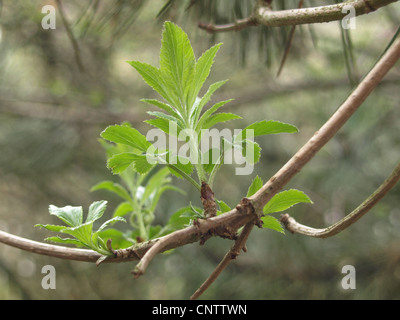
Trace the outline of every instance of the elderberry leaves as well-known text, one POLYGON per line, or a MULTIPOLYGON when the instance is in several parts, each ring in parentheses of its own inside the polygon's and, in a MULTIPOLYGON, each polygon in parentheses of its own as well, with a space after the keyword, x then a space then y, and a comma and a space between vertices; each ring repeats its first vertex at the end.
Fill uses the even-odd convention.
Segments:
POLYGON ((102 200, 94 202, 90 205, 86 220, 83 223, 83 211, 82 207, 69 206, 61 207, 57 207, 53 205, 49 205, 49 213, 55 216, 68 226, 58 225, 49 225, 37 224, 36 227, 44 228, 50 231, 63 233, 71 236, 74 238, 63 238, 59 236, 49 237, 44 240, 58 243, 71 244, 81 247, 85 247, 102 254, 103 255, 111 255, 112 253, 107 247, 107 246, 103 239, 99 236, 100 232, 106 228, 109 225, 119 221, 125 222, 125 219, 121 217, 115 217, 106 221, 95 231, 93 231, 93 223, 102 217, 106 209, 107 201, 102 200))

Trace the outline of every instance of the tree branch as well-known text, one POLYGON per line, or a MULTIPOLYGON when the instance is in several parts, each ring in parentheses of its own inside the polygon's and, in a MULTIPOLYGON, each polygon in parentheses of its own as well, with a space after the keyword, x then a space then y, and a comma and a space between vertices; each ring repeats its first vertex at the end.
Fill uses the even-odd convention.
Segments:
POLYGON ((210 33, 233 31, 239 30, 249 26, 255 26, 262 25, 270 27, 278 27, 291 25, 295 25, 330 22, 343 19, 348 13, 347 12, 343 13, 342 10, 345 5, 354 7, 356 16, 367 14, 387 5, 391 3, 397 2, 397 0, 354 0, 332 5, 308 8, 302 8, 289 10, 273 11, 270 6, 262 1, 259 2, 255 7, 252 15, 244 19, 236 21, 235 23, 223 25, 218 25, 199 23, 199 27, 210 33))
POLYGON ((247 239, 251 232, 254 226, 254 220, 245 225, 239 237, 235 242, 235 243, 228 253, 224 256, 223 260, 220 262, 216 268, 201 286, 196 291, 190 298, 192 300, 196 299, 208 289, 211 284, 215 281, 222 272, 229 264, 233 260, 239 255, 241 250, 246 251, 245 247, 247 239))
POLYGON ((393 171, 377 190, 372 194, 361 204, 354 210, 352 212, 336 223, 324 229, 316 229, 301 224, 295 221, 295 219, 286 214, 281 215, 281 221, 288 230, 293 233, 299 233, 307 236, 319 238, 327 238, 335 235, 347 228, 357 221, 363 216, 387 194, 397 183, 400 179, 400 161, 393 171))
POLYGON ((372 91, 374 90, 381 80, 400 58, 400 39, 398 39, 386 52, 365 77, 345 101, 331 117, 311 138, 262 188, 249 199, 253 201, 256 212, 261 212, 263 208, 271 198, 299 172, 305 164, 311 160, 314 156, 336 133, 347 121, 361 105, 372 91))

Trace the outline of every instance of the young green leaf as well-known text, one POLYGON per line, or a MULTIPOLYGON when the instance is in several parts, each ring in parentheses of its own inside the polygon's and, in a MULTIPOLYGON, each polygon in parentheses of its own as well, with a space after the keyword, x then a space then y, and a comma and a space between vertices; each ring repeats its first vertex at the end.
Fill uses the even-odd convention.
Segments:
POLYGON ((68 244, 72 244, 76 246, 81 247, 86 246, 82 242, 76 239, 70 238, 62 238, 58 236, 53 236, 55 237, 49 237, 45 238, 45 242, 46 241, 57 243, 68 244))
POLYGON ((90 191, 102 190, 107 190, 117 195, 123 199, 128 201, 130 200, 130 196, 127 190, 121 185, 117 183, 115 183, 111 181, 104 181, 97 184, 90 189, 90 191))
POLYGON ((214 61, 214 59, 222 43, 215 45, 203 53, 196 63, 195 66, 193 85, 192 84, 193 89, 191 93, 189 101, 188 100, 189 105, 193 105, 205 81, 209 75, 211 67, 214 61))
POLYGON ((122 217, 128 214, 133 212, 134 209, 130 203, 131 202, 126 201, 125 202, 121 202, 114 211, 112 217, 114 217, 118 216, 122 217))
POLYGON ((263 185, 263 181, 258 175, 253 179, 252 183, 248 189, 248 191, 246 197, 249 197, 256 193, 263 185))
POLYGON ((220 208, 220 214, 223 213, 228 212, 232 209, 222 200, 216 200, 217 203, 220 208))
POLYGON ((267 203, 263 209, 263 214, 268 214, 276 212, 280 212, 286 210, 291 207, 299 203, 312 203, 311 199, 307 195, 301 191, 294 189, 284 191, 277 194, 267 203))
POLYGON ((177 96, 172 94, 168 89, 166 85, 159 69, 149 64, 136 61, 127 61, 131 66, 135 68, 142 77, 144 81, 164 98, 168 103, 172 105, 176 105, 179 101, 177 96))
POLYGON ((79 225, 82 224, 83 214, 82 207, 67 206, 60 208, 57 207, 53 205, 49 205, 49 213, 56 216, 65 223, 71 227, 74 227, 79 225))
POLYGON ((74 244, 74 245, 87 247, 104 255, 108 255, 113 254, 108 249, 102 239, 98 237, 98 233, 110 224, 119 221, 126 221, 120 217, 115 217, 105 222, 98 230, 99 231, 93 233, 93 223, 101 217, 105 211, 107 202, 105 201, 97 201, 90 204, 88 215, 85 223, 82 223, 82 207, 76 207, 68 206, 60 208, 51 205, 49 209, 50 214, 55 215, 68 225, 69 227, 64 226, 48 225, 37 224, 36 226, 44 228, 50 231, 59 232, 73 236, 76 239, 66 238, 62 238, 58 236, 46 238, 46 240, 65 244, 74 244))
POLYGON ((208 129, 212 127, 218 123, 225 122, 232 120, 238 119, 242 119, 242 117, 232 113, 218 113, 211 115, 204 123, 202 126, 202 129, 208 129))
POLYGON ((281 224, 275 217, 271 216, 265 216, 261 218, 261 219, 263 223, 263 228, 266 228, 274 230, 284 234, 284 229, 281 224))
POLYGON ((124 125, 115 125, 107 127, 101 134, 101 137, 107 140, 112 142, 117 143, 128 145, 141 151, 146 152, 151 145, 151 143, 147 141, 145 136, 141 134, 138 130, 124 125))
POLYGON ((97 202, 93 202, 89 207, 88 215, 86 221, 87 222, 93 222, 101 218, 104 213, 105 209, 106 211, 107 201, 95 201, 97 202))
POLYGON ((238 134, 235 137, 235 143, 238 143, 244 139, 243 133, 246 133, 247 130, 252 130, 253 137, 264 135, 283 133, 293 133, 298 132, 298 129, 294 126, 290 124, 285 123, 278 121, 271 120, 267 121, 266 119, 262 121, 253 123, 244 129, 238 134))
MULTIPOLYGON (((196 107, 192 109, 190 117, 193 124, 196 124, 204 107, 210 100, 214 92, 224 85, 227 81, 228 80, 222 80, 224 81, 219 81, 210 85, 209 88, 202 98, 199 101, 196 105, 196 107)), ((201 128, 202 127, 196 126, 196 131, 200 130, 201 128)), ((228 100, 223 103, 224 104, 229 101, 228 100)))
POLYGON ((169 114, 180 120, 180 124, 183 125, 184 121, 182 114, 181 114, 173 107, 168 104, 162 102, 155 99, 141 99, 141 101, 155 106, 165 111, 169 114))
POLYGON ((180 110, 184 110, 189 106, 182 105, 181 103, 186 102, 188 90, 193 79, 193 70, 195 63, 194 53, 188 37, 184 31, 172 22, 165 22, 162 37, 162 43, 160 53, 160 71, 165 83, 168 88, 169 92, 173 92, 175 96, 179 97, 180 104, 174 106, 180 110))

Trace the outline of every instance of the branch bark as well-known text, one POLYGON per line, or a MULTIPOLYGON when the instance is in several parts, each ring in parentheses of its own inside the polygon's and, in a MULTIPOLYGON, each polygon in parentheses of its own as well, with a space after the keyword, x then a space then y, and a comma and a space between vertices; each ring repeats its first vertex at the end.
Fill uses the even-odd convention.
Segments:
POLYGON ((297 233, 312 237, 321 238, 325 238, 333 236, 344 230, 353 224, 373 208, 397 183, 400 179, 400 161, 389 176, 376 191, 372 194, 361 204, 354 210, 352 212, 336 223, 326 228, 321 229, 317 229, 306 226, 299 223, 292 217, 287 214, 283 214, 280 219, 286 228, 288 230, 293 233, 297 233))
POLYGON ((320 23, 335 21, 343 19, 348 13, 347 11, 342 12, 344 6, 350 6, 354 8, 356 16, 365 15, 397 1, 398 0, 354 0, 332 5, 308 8, 302 8, 289 10, 273 11, 270 6, 261 1, 256 5, 252 15, 247 18, 237 21, 231 24, 219 25, 200 23, 199 27, 210 33, 233 31, 239 30, 249 26, 257 26, 262 25, 270 27, 277 27, 293 25, 320 23))

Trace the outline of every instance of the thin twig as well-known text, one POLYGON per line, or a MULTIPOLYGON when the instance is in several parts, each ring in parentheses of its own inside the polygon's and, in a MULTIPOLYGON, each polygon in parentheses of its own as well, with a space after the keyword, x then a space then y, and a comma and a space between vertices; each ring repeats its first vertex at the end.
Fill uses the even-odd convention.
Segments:
POLYGON ((73 47, 76 62, 80 71, 82 72, 84 71, 84 67, 81 59, 80 50, 78 43, 70 27, 66 17, 64 13, 62 5, 61 0, 56 0, 56 1, 60 14, 62 20, 68 36, 70 40, 73 47))
POLYGON ((238 31, 250 26, 257 26, 258 24, 254 18, 254 17, 250 16, 250 17, 244 19, 238 20, 235 22, 230 24, 220 25, 209 24, 200 22, 198 25, 199 28, 204 30, 208 32, 209 33, 225 32, 232 31, 238 31))
POLYGON ((369 211, 395 186, 400 179, 400 161, 387 179, 383 182, 381 186, 353 211, 338 222, 326 228, 321 229, 317 229, 306 226, 299 223, 292 217, 287 214, 282 215, 280 220, 291 233, 299 233, 307 236, 319 238, 327 238, 335 235, 347 228, 357 221, 369 211))
MULTIPOLYGON (((286 61, 288 54, 290 50, 296 27, 296 25, 293 25, 291 29, 287 43, 285 49, 280 65, 278 69, 277 76, 278 78, 280 74, 286 61)), ((300 0, 298 6, 298 8, 302 8, 304 0, 300 0)))
POLYGON ((241 250, 246 250, 245 247, 248 238, 254 226, 254 220, 245 225, 240 235, 228 253, 224 257, 215 269, 206 280, 196 291, 189 299, 194 300, 201 296, 218 277, 222 272, 229 264, 233 260, 239 255, 241 250))

